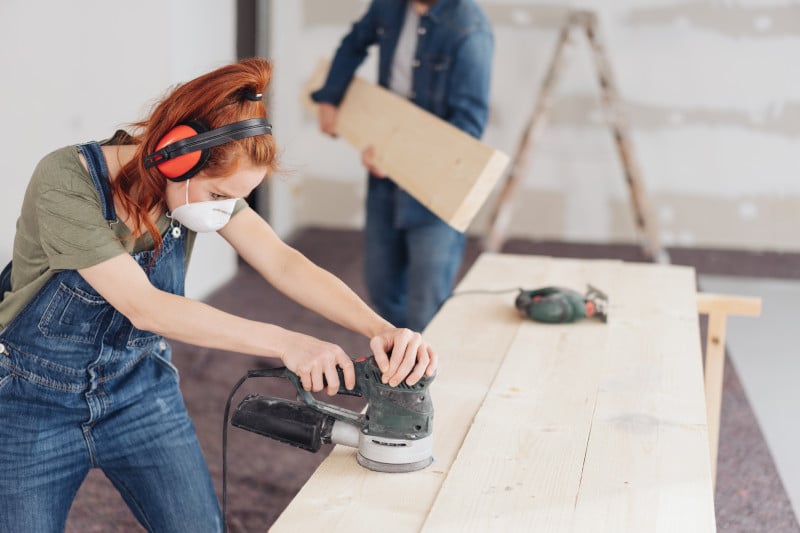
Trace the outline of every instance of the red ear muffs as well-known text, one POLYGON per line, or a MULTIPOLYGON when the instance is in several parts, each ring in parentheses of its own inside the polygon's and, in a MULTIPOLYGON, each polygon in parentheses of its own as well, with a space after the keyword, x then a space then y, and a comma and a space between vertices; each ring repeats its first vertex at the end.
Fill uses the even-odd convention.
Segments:
MULTIPOLYGON (((165 157, 163 162, 154 164, 166 178, 177 181, 182 181, 191 177, 197 173, 210 155, 210 150, 196 150, 169 158, 165 157)), ((191 138, 206 130, 200 123, 194 122, 190 124, 184 124, 177 126, 166 133, 155 147, 156 152, 179 141, 191 138)))
POLYGON ((265 118, 256 118, 240 121, 217 128, 209 130, 201 123, 196 121, 176 126, 164 135, 156 146, 155 151, 144 158, 144 164, 146 168, 156 167, 164 176, 173 181, 182 181, 190 178, 199 172, 207 162, 211 154, 211 148, 233 141, 254 136, 271 134, 271 126, 265 118))

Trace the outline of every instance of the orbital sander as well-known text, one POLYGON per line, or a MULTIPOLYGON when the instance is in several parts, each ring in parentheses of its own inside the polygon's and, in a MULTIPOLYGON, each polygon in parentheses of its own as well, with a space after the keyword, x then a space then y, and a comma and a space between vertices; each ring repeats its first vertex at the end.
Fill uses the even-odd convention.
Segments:
POLYGON ((276 377, 291 380, 297 391, 297 400, 250 394, 240 402, 231 419, 231 425, 316 453, 323 443, 341 444, 358 449, 356 461, 365 468, 380 472, 410 472, 426 468, 432 461, 432 438, 433 407, 428 388, 434 377, 424 377, 412 386, 402 382, 394 387, 381 382, 381 372, 373 356, 354 361, 356 383, 353 390, 346 390, 341 369, 337 369, 341 384, 338 393, 366 398, 368 403, 364 412, 359 413, 317 400, 311 393, 303 389, 299 377, 285 367, 249 371, 248 377, 276 377))

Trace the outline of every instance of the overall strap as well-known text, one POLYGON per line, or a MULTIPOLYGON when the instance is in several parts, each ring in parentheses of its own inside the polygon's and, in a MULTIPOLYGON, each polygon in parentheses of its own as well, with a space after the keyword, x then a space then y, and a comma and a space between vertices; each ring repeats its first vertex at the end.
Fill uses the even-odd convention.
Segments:
POLYGON ((5 267, 0 275, 0 301, 4 300, 4 293, 11 291, 12 288, 11 284, 11 280, 12 262, 10 261, 5 267))
POLYGON ((84 155, 92 180, 100 195, 104 219, 112 222, 116 221, 116 216, 113 199, 110 190, 107 164, 99 144, 95 142, 78 145, 78 150, 84 155))

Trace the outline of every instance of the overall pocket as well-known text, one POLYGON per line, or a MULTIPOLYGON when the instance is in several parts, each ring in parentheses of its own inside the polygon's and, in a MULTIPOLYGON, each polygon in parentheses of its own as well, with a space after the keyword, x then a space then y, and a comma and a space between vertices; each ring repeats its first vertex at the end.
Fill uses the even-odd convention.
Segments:
POLYGON ((58 289, 52 297, 37 327, 46 338, 62 339, 87 344, 93 344, 102 325, 103 319, 111 306, 99 295, 89 293, 76 287, 70 287, 60 282, 58 289))

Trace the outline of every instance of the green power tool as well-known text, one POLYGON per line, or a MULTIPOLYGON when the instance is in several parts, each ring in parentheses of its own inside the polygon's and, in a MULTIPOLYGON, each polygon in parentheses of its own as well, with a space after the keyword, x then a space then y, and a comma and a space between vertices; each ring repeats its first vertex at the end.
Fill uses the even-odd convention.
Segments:
POLYGON ((583 294, 568 288, 550 286, 533 290, 521 290, 515 300, 515 306, 522 315, 539 322, 548 323, 570 323, 586 318, 596 317, 606 323, 608 316, 608 298, 606 294, 591 285, 587 285, 587 292, 583 294))
POLYGON ((237 407, 231 420, 232 425, 313 452, 318 451, 323 443, 341 444, 359 449, 356 458, 359 464, 371 470, 382 472, 409 472, 423 469, 432 463, 432 437, 433 407, 428 388, 434 377, 424 377, 411 387, 404 382, 394 387, 381 382, 381 373, 373 356, 354 361, 356 384, 353 390, 346 390, 341 369, 337 369, 341 384, 339 393, 364 397, 368 402, 366 412, 358 413, 316 400, 310 392, 304 390, 297 376, 284 367, 251 371, 248 377, 277 377, 289 379, 297 390, 299 401, 260 395, 248 395, 237 407))

